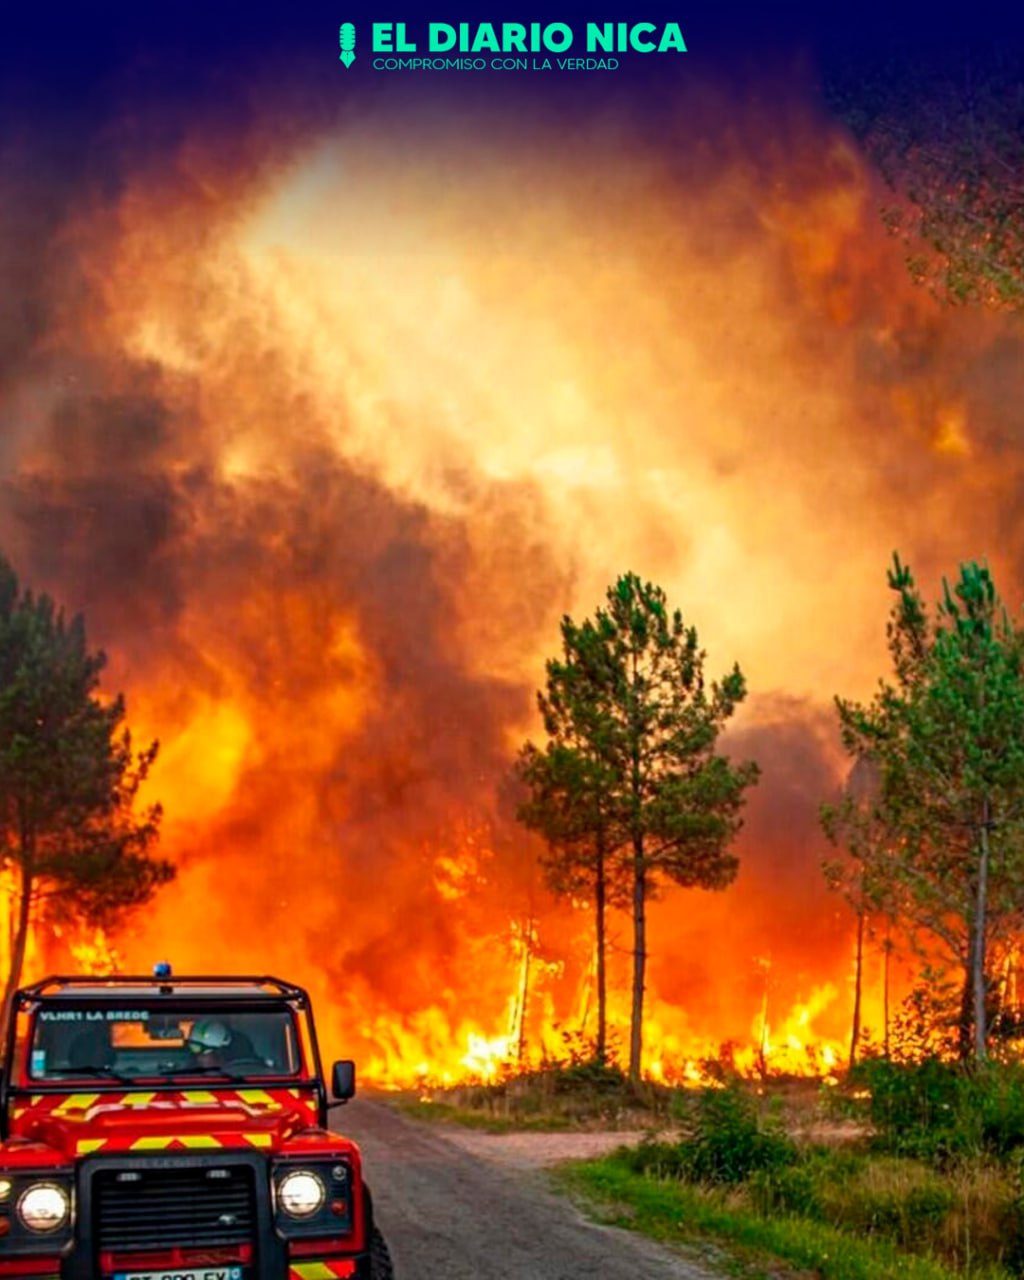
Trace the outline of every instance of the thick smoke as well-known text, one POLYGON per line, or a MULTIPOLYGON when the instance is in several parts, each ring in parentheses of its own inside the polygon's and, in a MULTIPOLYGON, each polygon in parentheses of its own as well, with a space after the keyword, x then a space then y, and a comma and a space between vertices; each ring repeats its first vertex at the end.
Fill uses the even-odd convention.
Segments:
MULTIPOLYGON (((89 164, 42 174, 26 188, 8 165, 4 217, 22 249, 1 259, 1 541, 25 580, 84 613, 141 737, 163 741, 152 789, 167 805, 165 845, 181 875, 119 941, 136 968, 166 951, 182 968, 279 968, 311 984, 330 1006, 330 1037, 381 1063, 455 1062, 468 1030, 501 1033, 531 920, 538 939, 529 1030, 577 1015, 589 919, 545 897, 532 844, 512 821, 506 776, 518 742, 538 729, 532 701, 564 612, 590 613, 615 575, 631 568, 663 584, 701 633, 712 675, 739 659, 753 690, 727 745, 765 770, 748 810, 737 887, 722 895, 666 892, 652 919, 651 1005, 660 1035, 700 1046, 753 1037, 768 998, 770 1021, 831 983, 836 994, 819 1029, 842 1035, 850 964, 849 920, 821 882, 818 808, 842 775, 829 698, 865 695, 884 668, 885 563, 898 546, 929 588, 963 556, 989 554, 1011 599, 1017 590, 1020 339, 994 320, 948 316, 911 287, 874 214, 878 192, 853 146, 798 102, 765 111, 696 94, 663 114, 664 140, 644 143, 626 112, 556 134, 540 116, 457 125, 444 111, 279 126, 254 108, 176 125, 158 147, 138 123, 105 122, 89 164)), ((625 974, 628 929, 615 923, 616 966, 625 974)))

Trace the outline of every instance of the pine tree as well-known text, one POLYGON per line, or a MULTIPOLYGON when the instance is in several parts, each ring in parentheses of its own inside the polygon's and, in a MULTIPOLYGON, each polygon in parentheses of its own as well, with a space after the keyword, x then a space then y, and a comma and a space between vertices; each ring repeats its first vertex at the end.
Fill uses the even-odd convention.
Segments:
POLYGON ((554 834, 553 857, 563 848, 577 858, 581 848, 589 850, 590 867, 604 866, 617 893, 627 883, 633 926, 633 971, 629 1070, 637 1081, 642 1065, 647 903, 665 881, 689 888, 723 889, 734 879, 739 864, 727 847, 739 828, 744 792, 759 776, 753 762, 736 766, 715 750, 718 735, 747 691, 738 666, 719 683, 705 684, 704 660, 694 627, 685 627, 679 610, 669 614, 663 590, 628 573, 607 591, 607 606, 579 626, 567 617, 562 624, 563 660, 548 663, 548 693, 541 706, 552 741, 544 755, 527 744, 525 779, 534 784, 535 814, 550 813, 548 832, 554 834))
POLYGON ((128 730, 122 728, 124 699, 103 700, 96 694, 106 657, 88 651, 83 619, 78 615, 68 623, 49 597, 20 591, 12 566, 0 558, 0 865, 16 872, 19 885, 11 962, 0 1017, 6 1026, 13 994, 20 982, 30 926, 35 918, 56 916, 109 925, 124 909, 144 903, 174 873, 171 865, 150 855, 162 816, 158 805, 136 814, 133 802, 157 754, 156 742, 136 756, 128 730))
POLYGON ((876 811, 888 829, 887 888, 909 927, 938 945, 963 974, 960 1022, 961 1053, 982 1060, 987 1054, 987 1004, 992 946, 1005 942, 1024 905, 1024 634, 1012 623, 997 594, 988 568, 976 563, 963 564, 954 587, 945 582, 941 603, 930 617, 909 569, 896 556, 888 581, 897 598, 887 632, 896 680, 883 684, 868 705, 836 699, 844 742, 851 754, 871 760, 879 772, 880 792, 876 811))

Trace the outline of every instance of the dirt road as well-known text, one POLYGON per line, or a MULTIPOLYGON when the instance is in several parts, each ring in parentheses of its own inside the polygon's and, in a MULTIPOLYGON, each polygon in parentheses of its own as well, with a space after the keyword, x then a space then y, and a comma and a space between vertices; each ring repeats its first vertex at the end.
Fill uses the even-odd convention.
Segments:
POLYGON ((377 1102, 361 1099, 331 1113, 332 1128, 353 1136, 362 1145, 377 1216, 393 1252, 397 1280, 588 1280, 721 1280, 721 1274, 702 1262, 690 1261, 632 1233, 587 1222, 571 1203, 550 1191, 540 1164, 548 1162, 544 1154, 537 1160, 524 1157, 525 1145, 498 1138, 490 1147, 486 1135, 451 1133, 410 1121, 377 1102))

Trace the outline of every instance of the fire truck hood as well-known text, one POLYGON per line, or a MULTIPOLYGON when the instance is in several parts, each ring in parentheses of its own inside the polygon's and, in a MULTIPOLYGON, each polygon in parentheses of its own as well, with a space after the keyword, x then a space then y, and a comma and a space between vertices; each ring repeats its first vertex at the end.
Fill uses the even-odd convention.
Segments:
POLYGON ((260 1090, 242 1090, 201 1096, 136 1095, 76 1095, 46 1110, 27 1109, 16 1129, 25 1136, 45 1143, 72 1159, 92 1154, 176 1152, 224 1148, 276 1152, 283 1143, 316 1124, 311 1096, 299 1096, 296 1091, 266 1093, 260 1090))

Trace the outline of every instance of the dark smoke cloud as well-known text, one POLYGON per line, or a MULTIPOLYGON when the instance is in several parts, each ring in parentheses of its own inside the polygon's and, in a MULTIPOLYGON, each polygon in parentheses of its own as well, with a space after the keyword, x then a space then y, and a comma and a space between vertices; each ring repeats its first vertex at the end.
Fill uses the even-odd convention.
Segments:
MULTIPOLYGON (((112 653, 111 679, 161 712, 167 753, 205 698, 237 702, 251 726, 233 792, 211 820, 188 826, 188 794, 176 795, 182 883, 165 897, 213 964, 265 966, 268 952, 339 989, 347 975, 380 1007, 410 1017, 434 1003, 457 1015, 499 1018, 513 969, 474 968, 506 945, 509 922, 540 913, 542 956, 578 976, 583 922, 552 913, 533 866, 536 849, 515 826, 504 783, 515 743, 537 729, 532 700, 589 551, 558 543, 558 494, 526 480, 488 478, 454 452, 436 460, 452 508, 441 511, 389 486, 337 446, 349 428, 344 400, 327 411, 312 398, 258 304, 232 324, 233 391, 210 417, 201 376, 116 350, 101 320, 111 305, 105 270, 132 221, 127 196, 188 211, 172 251, 189 252, 214 240, 289 161, 294 141, 329 115, 316 103, 270 121, 274 104, 253 106, 236 86, 208 122, 169 97, 147 116, 100 113, 79 129, 80 159, 30 170, 23 150, 3 174, 0 331, 0 537, 25 581, 86 612, 91 639, 112 653), (256 470, 223 468, 222 447, 253 420, 276 444, 256 470), (334 703, 355 706, 350 724, 334 703)), ((772 966, 774 998, 796 1000, 826 971, 843 975, 848 945, 841 905, 823 888, 818 805, 834 791, 838 770, 833 717, 816 703, 760 696, 727 743, 736 758, 757 758, 765 772, 747 807, 738 884, 725 895, 667 893, 652 922, 652 989, 709 1025, 729 1009, 725 1034, 745 1035, 772 966)), ((860 381, 849 458, 864 454, 872 485, 841 492, 900 536, 923 504, 945 498, 953 462, 933 456, 918 420, 900 424, 886 394, 908 380, 955 395, 961 384, 984 427, 974 437, 981 453, 1019 455, 1019 339, 966 345, 929 330, 914 308, 895 341, 890 310, 852 253, 824 279, 809 279, 782 249, 756 287, 779 289, 779 311, 798 316, 780 357, 815 365, 836 331, 816 322, 838 298, 850 307, 860 381)), ((722 475, 756 474, 766 456, 823 470, 807 513, 835 506, 827 441, 790 430, 783 385, 758 449, 680 432, 661 445, 666 462, 711 453, 722 475)), ((706 218, 704 305, 745 237, 763 235, 762 210, 747 199, 715 197, 724 216, 706 218)), ((702 531, 646 500, 620 510, 654 563, 685 563, 700 553, 702 531)), ((687 178, 702 197, 714 192, 719 137, 733 126, 713 126, 697 141, 687 178)), ((651 276, 688 266, 677 244, 643 243, 634 252, 651 276)), ((149 276, 144 251, 129 303, 144 311, 168 250, 157 237, 149 276)), ((216 311, 220 282, 198 271, 184 286, 197 314, 216 311)), ((707 367, 726 344, 741 364, 748 354, 732 326, 704 334, 707 367)), ((977 522, 1020 540, 1006 492, 977 522)), ((695 300, 682 288, 666 303, 667 330, 682 332, 695 300)), ((621 209, 594 211, 585 232, 603 246, 621 209)), ((666 159, 671 206, 683 221, 689 191, 666 159)), ((629 341, 609 295, 607 351, 629 341)), ((792 176, 791 212, 819 180, 800 171, 792 176)), ((731 142, 734 151, 756 154, 755 141, 731 142)), ((617 946, 627 950, 625 922, 617 922, 617 946)), ((742 406, 758 425, 762 402, 742 406)), ((634 565, 608 564, 608 580, 634 565)))

